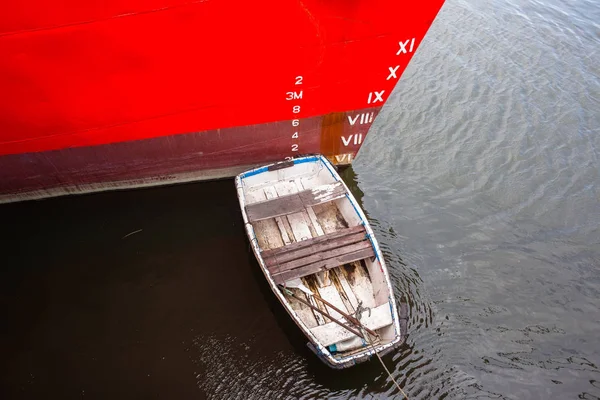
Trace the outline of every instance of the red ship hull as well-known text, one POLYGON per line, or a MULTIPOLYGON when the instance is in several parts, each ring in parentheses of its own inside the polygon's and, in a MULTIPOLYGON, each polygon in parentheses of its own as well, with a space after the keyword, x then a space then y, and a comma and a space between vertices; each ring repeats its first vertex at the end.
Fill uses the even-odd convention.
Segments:
POLYGON ((4 95, 0 97, 0 202, 88 191, 230 176, 249 166, 309 153, 322 153, 338 164, 348 164, 356 154, 378 112, 399 79, 444 1, 429 0, 421 4, 391 1, 325 1, 273 2, 140 0, 111 0, 99 6, 67 0, 60 3, 31 0, 0 6, 0 87, 4 95))

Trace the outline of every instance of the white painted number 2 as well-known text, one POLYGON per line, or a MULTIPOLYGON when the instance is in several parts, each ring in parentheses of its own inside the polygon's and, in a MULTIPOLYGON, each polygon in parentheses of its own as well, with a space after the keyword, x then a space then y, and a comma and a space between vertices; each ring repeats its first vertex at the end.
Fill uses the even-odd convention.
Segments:
POLYGON ((298 150, 298 144, 292 144, 292 150, 293 152, 297 152, 298 150))
POLYGON ((301 76, 297 76, 296 79, 295 85, 301 85, 302 83, 303 77, 301 76))

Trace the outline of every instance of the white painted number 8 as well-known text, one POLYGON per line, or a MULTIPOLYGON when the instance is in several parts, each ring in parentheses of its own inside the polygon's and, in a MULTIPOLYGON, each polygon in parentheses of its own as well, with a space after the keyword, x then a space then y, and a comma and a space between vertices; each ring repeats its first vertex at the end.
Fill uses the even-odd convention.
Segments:
POLYGON ((293 113, 297 113, 296 114, 300 112, 300 107, 301 106, 297 105, 293 107, 293 113))

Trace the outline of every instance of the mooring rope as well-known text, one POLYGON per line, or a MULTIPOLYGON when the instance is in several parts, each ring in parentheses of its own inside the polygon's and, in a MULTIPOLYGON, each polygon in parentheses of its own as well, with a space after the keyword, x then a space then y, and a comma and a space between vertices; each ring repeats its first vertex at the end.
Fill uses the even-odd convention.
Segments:
MULTIPOLYGON (((342 326, 356 335, 358 333, 362 334, 363 339, 366 339, 372 350, 379 360, 385 371, 396 387, 407 400, 410 398, 403 390, 390 372, 377 351, 367 331, 366 333, 366 328, 360 319, 363 313, 368 310, 370 317, 371 313, 371 308, 362 306, 362 301, 359 301, 358 305, 355 309, 349 301, 349 305, 353 312, 355 320, 347 322, 355 326, 359 331, 354 331, 339 321, 338 321, 331 316, 324 312, 319 310, 323 314, 324 314, 331 320, 342 326)), ((282 290, 289 295, 299 300, 302 300, 296 297, 287 287, 279 285, 282 290)), ((311 308, 314 307, 307 302, 302 301, 311 308)), ((344 294, 347 299, 347 295, 344 288, 344 294)), ((377 338, 379 338, 378 334, 374 332, 377 338)), ((327 308, 326 304, 320 299, 325 306, 327 308)), ((335 274, 337 279, 337 275, 335 274)))
POLYGON ((376 350, 370 337, 366 331, 361 327, 360 330, 363 335, 368 341, 373 351, 379 360, 385 371, 397 388, 407 400, 409 399, 408 396, 403 390, 397 382, 386 366, 382 359, 376 350))
MULTIPOLYGON (((357 307, 354 311, 355 316, 360 323, 360 326, 357 326, 362 334, 364 338, 366 338, 370 345, 372 350, 375 354, 379 360, 385 371, 394 384, 397 388, 407 400, 409 399, 407 394, 403 390, 397 382, 386 366, 376 349, 369 335, 365 330, 361 320, 362 315, 364 311, 368 310, 370 317, 371 313, 371 308, 367 307, 363 307, 362 302, 360 300, 357 307)), ((353 310, 354 308, 350 302, 350 306, 353 310)))

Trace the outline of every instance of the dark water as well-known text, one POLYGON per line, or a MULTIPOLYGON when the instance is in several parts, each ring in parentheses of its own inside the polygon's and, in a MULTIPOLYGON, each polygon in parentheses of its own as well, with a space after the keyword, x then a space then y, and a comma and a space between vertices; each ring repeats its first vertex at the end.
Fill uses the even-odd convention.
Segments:
MULTIPOLYGON (((411 399, 600 399, 600 5, 595 1, 503 1, 449 0, 375 125, 352 169, 343 175, 362 202, 387 257, 397 295, 407 293, 410 299, 410 335, 405 346, 384 359, 411 399)), ((399 395, 375 361, 343 372, 329 370, 314 357, 269 292, 247 247, 232 181, 227 181, 93 195, 0 206, 2 261, 0 272, 0 398, 206 398, 210 399, 333 398, 389 398, 399 395)))

